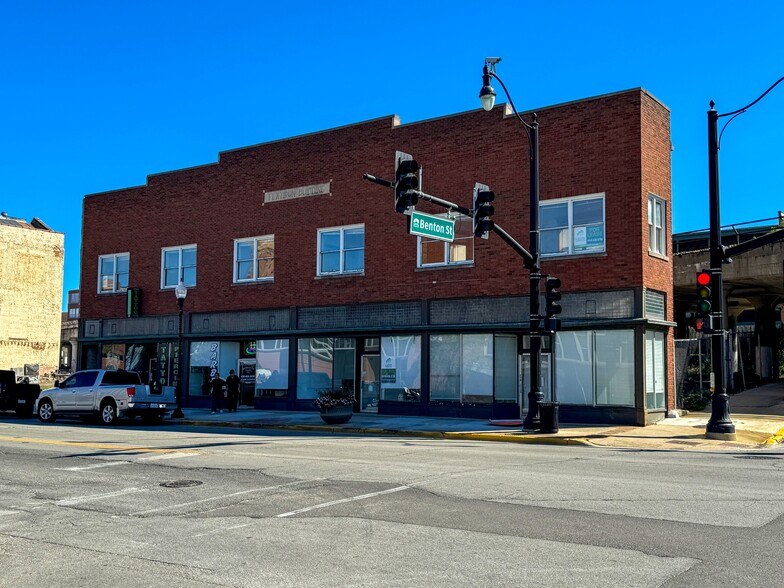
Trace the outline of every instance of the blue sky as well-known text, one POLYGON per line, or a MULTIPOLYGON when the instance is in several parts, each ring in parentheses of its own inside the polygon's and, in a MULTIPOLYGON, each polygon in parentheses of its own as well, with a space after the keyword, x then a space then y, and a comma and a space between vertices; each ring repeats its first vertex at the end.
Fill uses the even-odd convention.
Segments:
MULTIPOLYGON (((502 56, 498 70, 519 109, 527 110, 642 85, 672 110, 674 230, 678 232, 708 227, 706 110, 712 98, 723 113, 749 104, 784 74, 784 2, 770 0, 755 2, 496 2, 299 2, 295 3, 168 1, 43 2, 31 0, 0 4, 0 208, 15 217, 39 217, 66 236, 65 290, 78 288, 82 198, 86 194, 144 184, 146 175, 215 161, 220 151, 394 114, 410 122, 477 108, 484 56, 502 56)), ((721 168, 722 222, 728 224, 775 216, 784 206, 780 184, 784 83, 729 126, 722 139, 721 168)))

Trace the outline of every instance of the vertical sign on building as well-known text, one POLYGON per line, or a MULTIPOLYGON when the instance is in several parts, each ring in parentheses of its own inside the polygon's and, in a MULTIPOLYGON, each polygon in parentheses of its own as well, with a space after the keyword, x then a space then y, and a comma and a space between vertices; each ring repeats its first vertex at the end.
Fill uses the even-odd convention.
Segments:
POLYGON ((158 371, 157 380, 160 386, 169 385, 170 365, 170 344, 167 342, 163 343, 159 343, 157 347, 157 367, 158 371))

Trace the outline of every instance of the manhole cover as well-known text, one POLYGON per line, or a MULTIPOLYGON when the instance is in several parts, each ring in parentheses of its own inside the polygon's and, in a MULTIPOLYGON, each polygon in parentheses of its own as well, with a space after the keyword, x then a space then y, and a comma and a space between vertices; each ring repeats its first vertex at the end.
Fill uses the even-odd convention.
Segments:
POLYGON ((760 455, 738 455, 740 456, 733 456, 740 459, 759 459, 763 460, 780 459, 780 456, 760 455))
POLYGON ((160 483, 160 487, 171 488, 182 488, 198 486, 203 484, 203 481, 194 480, 177 480, 173 481, 168 481, 160 483))

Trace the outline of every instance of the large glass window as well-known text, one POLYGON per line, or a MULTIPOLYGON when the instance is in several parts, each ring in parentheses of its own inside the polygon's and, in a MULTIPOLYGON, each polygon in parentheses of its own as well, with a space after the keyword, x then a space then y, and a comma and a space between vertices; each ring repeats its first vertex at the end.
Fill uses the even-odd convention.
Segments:
POLYGON ((215 341, 196 341, 191 343, 190 348, 190 357, 189 364, 190 368, 189 387, 189 395, 194 396, 205 396, 209 394, 209 384, 212 374, 219 370, 220 362, 220 343, 215 341))
POLYGON ((421 336, 405 336, 381 337, 381 400, 417 402, 421 399, 421 336))
POLYGON ((126 348, 125 344, 118 344, 103 344, 101 350, 101 368, 105 370, 113 370, 126 369, 125 356, 126 352, 126 348))
MULTIPOLYGON (((423 237, 418 237, 418 267, 430 267, 473 263, 474 257, 473 219, 460 214, 455 221, 455 235, 452 243, 423 237)), ((446 217, 446 214, 438 216, 446 217)))
POLYGON ((635 376, 634 353, 634 332, 630 330, 614 330, 612 331, 572 331, 558 332, 556 340, 556 382, 557 390, 556 399, 562 403, 591 406, 600 405, 634 406, 635 376))
POLYGON ((542 255, 576 254, 602 252, 605 246, 604 194, 565 199, 549 200, 540 204, 540 247, 542 255))
POLYGON ((285 397, 288 393, 288 377, 289 343, 288 339, 274 339, 270 340, 259 340, 256 344, 256 378, 255 382, 256 396, 269 397, 285 397))
POLYGON ((662 332, 650 331, 646 331, 645 338, 646 382, 646 408, 655 410, 666 408, 666 379, 665 356, 665 334, 662 332))
POLYGON ((665 229, 665 204, 662 199, 650 193, 648 199, 648 217, 649 239, 649 251, 666 256, 665 229))
POLYGON ((351 338, 318 337, 298 339, 297 366, 297 399, 316 399, 319 391, 341 389, 352 391, 355 389, 355 340, 351 338))
POLYGON ((518 361, 517 346, 517 337, 514 335, 495 335, 494 364, 495 386, 495 402, 517 402, 518 386, 518 372, 517 365, 518 361))
POLYGON ((234 283, 270 280, 274 277, 274 236, 266 236, 235 240, 235 249, 234 283))
POLYGON ((364 225, 358 225, 318 230, 318 260, 317 275, 323 275, 363 273, 364 269, 364 225))
MULTIPOLYGON (((124 292, 128 289, 129 269, 129 253, 124 253, 120 254, 104 255, 99 257, 99 270, 98 293, 105 293, 124 292)), ((78 301, 78 292, 77 294, 77 303, 78 301)))
POLYGON ((185 286, 192 287, 196 285, 196 245, 189 245, 180 247, 164 248, 162 251, 162 263, 161 288, 173 288, 177 286, 180 281, 184 281, 185 286))
POLYGON ((493 396, 493 337, 489 334, 466 335, 436 335, 430 337, 430 400, 460 401, 466 403, 483 403, 492 402, 493 396))

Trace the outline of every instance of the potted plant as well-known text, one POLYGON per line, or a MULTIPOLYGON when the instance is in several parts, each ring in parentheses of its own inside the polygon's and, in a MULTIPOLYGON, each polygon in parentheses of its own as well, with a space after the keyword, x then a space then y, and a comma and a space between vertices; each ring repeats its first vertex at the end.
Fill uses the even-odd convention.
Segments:
POLYGON ((320 411, 320 415, 323 421, 328 424, 343 424, 348 422, 351 418, 353 414, 354 395, 352 390, 342 388, 337 389, 323 389, 319 391, 314 403, 320 411))

